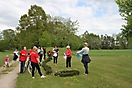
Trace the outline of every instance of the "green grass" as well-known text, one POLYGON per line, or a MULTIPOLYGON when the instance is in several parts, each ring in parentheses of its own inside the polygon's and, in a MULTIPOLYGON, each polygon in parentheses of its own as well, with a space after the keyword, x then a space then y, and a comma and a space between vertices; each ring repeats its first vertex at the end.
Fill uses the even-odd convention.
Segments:
MULTIPOLYGON (((18 76, 16 86, 16 88, 131 88, 132 80, 132 50, 90 50, 89 54, 92 60, 92 61, 89 65, 89 73, 90 74, 86 75, 83 74, 84 70, 83 65, 80 61, 81 61, 81 58, 78 58, 75 56, 77 52, 73 51, 72 66, 71 68, 65 68, 65 59, 63 58, 63 54, 65 51, 65 49, 60 49, 60 51, 58 61, 58 65, 56 66, 53 65, 53 61, 51 61, 48 63, 47 64, 51 66, 53 71, 53 72, 57 70, 69 70, 73 69, 78 70, 80 71, 80 75, 78 75, 70 77, 65 77, 53 76, 53 74, 49 75, 48 76, 47 74, 45 79, 41 79, 37 72, 36 74, 35 72, 35 79, 32 79, 31 74, 30 75, 27 71, 23 74, 18 76)), ((41 67, 41 69, 44 75, 45 74, 43 69, 41 67)), ((0 54, 1 56, 1 52, 0 54)))

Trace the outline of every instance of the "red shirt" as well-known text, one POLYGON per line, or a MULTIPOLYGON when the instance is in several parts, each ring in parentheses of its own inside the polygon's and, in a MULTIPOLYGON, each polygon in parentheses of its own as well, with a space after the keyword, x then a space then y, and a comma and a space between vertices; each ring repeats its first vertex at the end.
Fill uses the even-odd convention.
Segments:
POLYGON ((38 59, 38 53, 34 51, 32 51, 31 56, 31 62, 38 63, 37 57, 38 59))
POLYGON ((30 54, 29 59, 31 59, 31 54, 33 51, 34 50, 30 49, 30 54))
POLYGON ((66 52, 66 56, 68 57, 72 57, 72 53, 70 49, 67 49, 66 52))
POLYGON ((9 58, 7 56, 4 60, 4 62, 9 62, 9 58))
POLYGON ((26 61, 27 59, 28 52, 25 50, 21 50, 20 55, 20 61, 26 61))

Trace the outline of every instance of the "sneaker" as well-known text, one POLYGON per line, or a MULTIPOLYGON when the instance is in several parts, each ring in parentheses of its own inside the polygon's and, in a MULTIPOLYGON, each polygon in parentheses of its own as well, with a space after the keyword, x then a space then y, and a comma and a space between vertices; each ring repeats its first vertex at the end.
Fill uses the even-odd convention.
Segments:
POLYGON ((89 75, 86 73, 84 73, 84 75, 89 75))
POLYGON ((45 78, 47 76, 42 75, 41 78, 45 78))
POLYGON ((36 77, 31 77, 34 79, 36 77))
POLYGON ((85 73, 85 75, 89 75, 87 74, 85 73))

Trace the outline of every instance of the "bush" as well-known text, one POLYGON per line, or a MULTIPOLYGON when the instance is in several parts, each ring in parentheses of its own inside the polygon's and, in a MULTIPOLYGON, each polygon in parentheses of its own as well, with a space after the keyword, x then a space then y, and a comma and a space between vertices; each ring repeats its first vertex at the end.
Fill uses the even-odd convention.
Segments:
POLYGON ((79 75, 80 72, 77 70, 67 70, 65 71, 57 71, 53 74, 56 76, 64 77, 69 76, 79 75))
POLYGON ((46 75, 48 75, 52 73, 52 68, 49 66, 45 64, 47 63, 53 58, 49 57, 42 62, 42 66, 46 73, 46 75))

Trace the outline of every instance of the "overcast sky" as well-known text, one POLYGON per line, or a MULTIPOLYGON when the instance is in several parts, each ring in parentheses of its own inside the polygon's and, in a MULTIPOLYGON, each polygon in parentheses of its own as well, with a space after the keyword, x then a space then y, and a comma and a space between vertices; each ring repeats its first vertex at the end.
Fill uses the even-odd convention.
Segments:
POLYGON ((111 35, 113 34, 117 34, 121 32, 120 29, 122 25, 124 22, 119 14, 118 9, 118 7, 114 0, 0 0, 0 31, 4 30, 5 29, 14 29, 18 26, 18 22, 21 16, 28 13, 28 9, 30 9, 30 6, 35 4, 42 7, 46 14, 50 14, 52 16, 60 16, 66 18, 71 18, 72 21, 78 20, 79 24, 78 34, 83 34, 86 30, 90 33, 93 33, 98 35, 105 34, 111 35))

